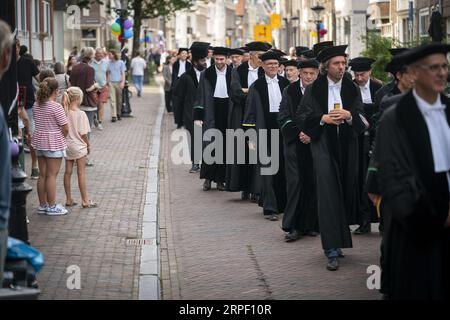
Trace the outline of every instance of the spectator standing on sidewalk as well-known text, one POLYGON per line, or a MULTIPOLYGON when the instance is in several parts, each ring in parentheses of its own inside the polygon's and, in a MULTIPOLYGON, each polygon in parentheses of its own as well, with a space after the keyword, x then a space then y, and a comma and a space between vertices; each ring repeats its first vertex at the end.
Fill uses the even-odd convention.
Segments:
POLYGON ((70 76, 73 66, 77 64, 77 57, 73 55, 70 55, 68 59, 68 62, 66 66, 66 74, 70 76))
POLYGON ((105 56, 103 48, 97 48, 95 52, 95 59, 92 60, 91 65, 95 71, 95 80, 99 87, 97 94, 98 102, 98 107, 97 118, 98 124, 97 126, 99 130, 103 130, 103 126, 102 124, 104 116, 104 106, 108 99, 109 93, 109 63, 105 60, 105 56))
POLYGON ((176 59, 176 57, 172 55, 168 55, 164 64, 162 72, 164 80, 164 84, 165 98, 166 109, 168 113, 173 113, 171 97, 172 93, 171 89, 172 89, 171 83, 172 79, 173 64, 175 63, 176 59))
POLYGON ((63 95, 66 91, 70 85, 69 78, 69 77, 65 72, 65 68, 63 63, 61 62, 56 62, 54 68, 55 77, 58 82, 58 87, 59 91, 58 93, 57 100, 56 101, 61 104, 63 95))
MULTIPOLYGON (((4 263, 7 250, 7 245, 8 223, 10 212, 11 190, 11 179, 10 148, 8 138, 8 129, 6 124, 6 120, 3 114, 3 109, 0 104, 0 285, 3 281, 3 277, 4 263)), ((0 80, 5 72, 8 70, 11 58, 11 48, 13 45, 10 29, 7 24, 0 20, 0 80)))
POLYGON ((55 101, 57 96, 58 86, 56 79, 46 78, 40 84, 36 96, 37 100, 33 107, 33 113, 35 117, 35 123, 36 127, 35 132, 32 138, 32 145, 36 152, 38 158, 39 170, 39 178, 37 182, 37 186, 39 201, 38 213, 54 216, 67 214, 68 211, 61 205, 56 203, 56 179, 61 165, 62 159, 66 155, 65 150, 67 145, 65 137, 68 132, 68 121, 63 108, 60 104, 55 101))
POLYGON ((72 198, 71 189, 71 178, 75 161, 77 164, 77 169, 78 183, 81 195, 83 208, 88 208, 97 207, 96 203, 88 198, 86 187, 85 166, 86 157, 90 152, 90 144, 88 138, 88 134, 90 131, 89 121, 85 113, 79 109, 80 105, 83 100, 83 93, 81 89, 77 87, 70 87, 65 94, 64 107, 67 115, 69 128, 67 138, 67 155, 65 164, 64 185, 66 196, 66 207, 75 206, 76 204, 72 198))
MULTIPOLYGON (((33 78, 37 81, 37 77, 40 71, 31 56, 30 59, 28 55, 21 56, 17 54, 18 59, 17 62, 17 79, 19 87, 24 96, 25 106, 29 121, 29 135, 32 137, 35 128, 35 124, 33 114, 33 110, 32 108, 35 101, 35 94, 33 82, 33 78)), ((39 175, 39 172, 36 154, 32 147, 29 145, 32 163, 31 179, 38 179, 39 175)), ((18 54, 20 51, 20 45, 18 42, 16 49, 18 54)), ((22 49, 22 51, 26 53, 27 50, 22 49)))
POLYGON ((133 80, 133 84, 134 86, 137 90, 137 96, 141 98, 143 82, 144 74, 144 70, 146 69, 147 65, 146 61, 141 57, 141 53, 137 53, 137 54, 131 61, 131 71, 133 80))
POLYGON ((119 57, 118 53, 114 50, 111 50, 109 54, 110 62, 109 61, 110 83, 110 103, 112 122, 116 122, 116 120, 121 120, 122 93, 125 83, 125 77, 126 67, 123 61, 119 57))

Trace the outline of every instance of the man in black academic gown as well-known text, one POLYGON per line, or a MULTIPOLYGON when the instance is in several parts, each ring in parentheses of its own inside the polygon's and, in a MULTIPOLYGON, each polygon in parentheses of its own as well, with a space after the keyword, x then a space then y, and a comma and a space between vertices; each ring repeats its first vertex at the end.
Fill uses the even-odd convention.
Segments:
POLYGON ((398 103, 385 111, 379 123, 373 157, 377 165, 379 186, 381 191, 385 229, 383 234, 382 291, 388 299, 405 299, 412 300, 435 299, 450 299, 450 124, 450 99, 443 94, 447 82, 448 70, 448 62, 446 56, 450 50, 450 45, 434 43, 414 48, 400 55, 415 80, 415 88, 402 96, 398 103))
POLYGON ((345 52, 347 45, 332 47, 328 47, 320 51, 318 58, 327 74, 319 76, 313 84, 307 87, 296 115, 296 122, 311 139, 311 148, 316 179, 319 224, 323 249, 328 259, 327 269, 331 271, 337 270, 339 266, 337 258, 342 255, 341 248, 352 248, 352 242, 348 219, 358 207, 358 135, 368 129, 369 125, 364 116, 363 106, 360 92, 353 81, 344 76, 347 62, 345 52))
POLYGON ((197 90, 201 72, 206 68, 206 58, 208 51, 209 43, 199 42, 194 42, 191 46, 192 64, 194 65, 180 77, 177 82, 173 91, 174 100, 175 120, 178 128, 184 127, 189 133, 190 153, 192 164, 191 173, 200 172, 200 167, 197 161, 200 157, 194 157, 194 128, 193 109, 197 96, 197 90))
MULTIPOLYGON (((277 74, 279 65, 280 53, 269 50, 260 56, 265 75, 254 82, 250 88, 247 99, 247 104, 243 121, 243 126, 253 128, 255 128, 258 135, 258 143, 256 147, 259 151, 259 165, 262 184, 261 200, 264 216, 271 221, 278 221, 278 213, 283 213, 286 205, 286 183, 283 152, 283 143, 277 120, 283 89, 289 85, 289 81, 277 74), (268 155, 271 159, 271 163, 263 163, 261 156, 261 150, 267 150, 268 155), (267 137, 266 141, 261 141, 261 134, 263 130, 267 130, 267 137), (272 144, 272 135, 278 139, 272 144)), ((250 141, 251 149, 255 149, 254 141, 250 141)))
MULTIPOLYGON (((212 151, 213 161, 209 163, 208 159, 203 158, 203 162, 201 166, 200 178, 205 179, 202 190, 207 191, 211 189, 211 182, 214 181, 217 185, 218 190, 225 191, 226 159, 225 160, 226 151, 226 130, 228 126, 228 116, 230 105, 230 92, 231 74, 232 68, 226 64, 230 49, 222 47, 214 47, 214 64, 205 70, 201 75, 198 90, 198 102, 194 109, 194 124, 202 126, 204 134, 203 139, 208 138, 211 129, 219 130, 222 135, 222 157, 216 154, 217 148, 212 151)), ((216 143, 215 138, 213 136, 210 142, 205 140, 204 147, 207 148, 210 143, 216 143)))
POLYGON ((172 71, 172 88, 174 88, 179 77, 187 71, 192 67, 192 65, 188 60, 187 62, 188 54, 188 48, 179 48, 178 53, 178 60, 173 64, 172 71))
MULTIPOLYGON (((279 112, 278 119, 283 137, 287 188, 287 202, 285 211, 283 216, 282 229, 286 232, 285 239, 288 242, 297 240, 304 234, 317 236, 318 226, 317 207, 314 184, 313 167, 311 153, 309 145, 311 138, 304 134, 294 121, 295 114, 299 106, 306 87, 315 81, 318 75, 319 63, 313 59, 298 62, 301 78, 293 82, 284 90, 279 112)), ((297 61, 291 60, 286 67, 289 76, 291 65, 293 62, 297 69, 297 61)))
MULTIPOLYGON (((247 95, 249 88, 259 77, 264 76, 264 73, 259 56, 270 49, 271 45, 265 42, 252 42, 245 45, 250 54, 250 60, 233 69, 231 79, 231 107, 229 115, 229 123, 228 127, 231 129, 242 129, 243 117, 246 106, 247 95)), ((246 160, 244 164, 239 164, 235 160, 233 164, 227 164, 226 175, 226 186, 228 191, 236 192, 241 191, 241 198, 246 201, 251 195, 255 201, 256 195, 260 193, 260 186, 259 175, 257 171, 256 165, 250 164, 248 154, 249 150, 246 149, 246 160)), ((235 150, 235 154, 243 151, 235 150)))
POLYGON ((285 60, 287 61, 279 62, 284 65, 285 78, 292 84, 293 83, 299 80, 299 75, 298 62, 295 60, 285 60))
POLYGON ((215 63, 214 58, 214 49, 211 45, 208 49, 208 54, 206 60, 207 64, 207 68, 211 67, 215 63))
MULTIPOLYGON (((365 184, 369 159, 369 154, 374 136, 370 134, 375 130, 368 130, 359 136, 359 185, 360 207, 356 217, 353 217, 348 223, 353 224, 359 223, 359 227, 354 232, 354 234, 363 234, 370 233, 371 229, 371 222, 377 222, 377 218, 375 209, 368 196, 366 190, 366 184, 365 184)), ((371 121, 374 111, 374 99, 376 91, 382 87, 382 83, 376 79, 371 78, 371 73, 372 65, 376 60, 366 57, 358 57, 351 60, 349 64, 354 75, 354 81, 360 89, 361 95, 363 101, 365 117, 369 122, 371 129, 374 125, 371 121)))

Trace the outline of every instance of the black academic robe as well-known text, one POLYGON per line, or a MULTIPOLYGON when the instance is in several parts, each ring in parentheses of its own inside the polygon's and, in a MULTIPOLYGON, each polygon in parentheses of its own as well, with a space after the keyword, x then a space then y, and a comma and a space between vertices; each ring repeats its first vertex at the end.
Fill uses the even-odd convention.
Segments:
POLYGON ((198 82, 195 69, 191 68, 179 78, 173 90, 173 98, 175 122, 178 128, 184 127, 190 133, 190 152, 191 160, 194 164, 194 139, 193 108, 197 99, 197 94, 198 82))
POLYGON ((366 183, 367 171, 369 166, 371 145, 373 144, 375 130, 373 129, 375 125, 372 121, 375 109, 375 104, 373 103, 375 99, 376 93, 382 86, 382 83, 374 79, 370 79, 369 88, 372 100, 372 103, 363 103, 364 107, 364 113, 365 117, 369 122, 369 130, 360 135, 358 139, 359 141, 359 155, 360 159, 359 164, 359 184, 361 200, 360 202, 359 215, 356 221, 352 221, 349 223, 354 223, 363 224, 378 221, 375 207, 374 207, 367 194, 366 183))
MULTIPOLYGON (((270 137, 274 134, 278 135, 278 157, 272 160, 271 164, 275 161, 278 161, 279 166, 276 174, 272 175, 263 175, 259 169, 257 173, 261 176, 262 186, 260 203, 263 207, 265 215, 275 214, 284 212, 286 204, 286 183, 283 152, 283 143, 277 120, 278 112, 270 112, 268 86, 264 76, 259 78, 252 85, 249 90, 243 122, 244 126, 257 129, 255 131, 259 134, 261 129, 267 129, 267 148, 269 155, 275 157, 275 153, 271 150, 277 146, 272 146, 270 137)), ((289 85, 289 81, 282 77, 277 75, 279 82, 278 82, 281 93, 289 85)), ((261 160, 258 156, 258 167, 261 169, 270 166, 262 164, 261 160)), ((258 142, 257 148, 260 149, 262 145, 258 142)))
MULTIPOLYGON (((180 63, 178 59, 173 65, 172 70, 172 88, 174 88, 178 79, 179 79, 178 74, 180 66, 180 63)), ((190 62, 186 60, 186 64, 185 68, 186 72, 190 69, 191 69, 192 65, 191 62, 190 62)))
MULTIPOLYGON (((231 74, 231 101, 228 122, 229 129, 243 129, 242 125, 246 102, 247 94, 242 91, 243 88, 248 88, 248 70, 249 66, 248 62, 245 62, 236 68, 234 68, 231 74)), ((245 150, 246 154, 245 156, 246 160, 244 164, 238 164, 236 160, 231 164, 227 164, 226 171, 226 185, 228 191, 244 191, 259 194, 260 192, 260 183, 257 179, 258 175, 253 174, 256 170, 255 165, 249 164, 248 148, 246 146, 245 150)), ((264 76, 264 72, 263 68, 258 68, 258 77, 264 76)), ((243 151, 235 149, 234 155, 243 151)), ((238 158, 235 155, 235 160, 238 158)))
POLYGON ((349 221, 355 220, 359 204, 358 171, 359 166, 358 147, 358 136, 368 129, 368 124, 363 115, 363 106, 359 89, 351 80, 345 77, 342 80, 341 96, 343 108, 351 112, 352 116, 352 125, 345 122, 338 127, 334 125, 320 124, 322 116, 328 113, 328 81, 326 76, 319 76, 313 84, 307 87, 300 106, 296 114, 296 121, 306 134, 311 137, 311 148, 315 172, 318 207, 319 223, 323 248, 327 249, 353 247, 349 226, 349 221))
MULTIPOLYGON (((215 64, 203 71, 200 77, 199 86, 197 90, 198 100, 194 109, 194 120, 202 120, 203 122, 202 130, 204 135, 207 130, 212 129, 218 129, 222 132, 223 138, 223 159, 218 163, 208 164, 204 161, 201 166, 200 177, 202 179, 208 179, 218 183, 225 183, 226 167, 225 160, 226 152, 226 146, 227 142, 225 129, 227 129, 228 116, 230 105, 230 98, 221 100, 221 105, 217 105, 217 99, 213 98, 217 80, 217 76, 215 64)), ((231 82, 231 74, 232 68, 226 65, 226 80, 228 96, 230 96, 231 82)), ((207 147, 212 141, 203 141, 203 149, 207 147)))
POLYGON ((278 118, 279 125, 283 136, 285 168, 287 185, 287 202, 282 223, 282 229, 287 232, 295 230, 300 232, 313 231, 318 231, 317 203, 313 170, 313 166, 311 152, 309 144, 302 143, 299 139, 301 128, 294 122, 294 118, 303 96, 300 85, 300 80, 290 84, 284 91, 279 113, 278 118))
MULTIPOLYGON (((386 110, 380 121, 376 139, 376 147, 373 155, 377 163, 385 227, 382 246, 383 258, 381 262, 382 272, 382 292, 392 299, 450 299, 450 229, 443 227, 448 215, 450 196, 446 173, 435 173, 433 157, 428 129, 411 91, 402 97, 397 105, 386 110)), ((442 94, 441 98, 446 107, 446 117, 450 126, 450 100, 442 94)))

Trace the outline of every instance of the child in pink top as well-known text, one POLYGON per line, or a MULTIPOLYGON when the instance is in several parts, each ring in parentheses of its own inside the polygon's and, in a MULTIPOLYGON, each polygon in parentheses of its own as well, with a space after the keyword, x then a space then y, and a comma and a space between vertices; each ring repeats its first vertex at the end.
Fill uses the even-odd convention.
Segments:
POLYGON ((90 153, 90 146, 88 138, 88 134, 90 131, 90 125, 86 113, 78 108, 83 100, 83 91, 78 87, 70 87, 64 94, 63 101, 64 107, 66 110, 69 126, 69 131, 66 140, 67 140, 66 161, 64 179, 64 185, 66 196, 66 206, 73 206, 77 204, 73 201, 71 193, 71 177, 73 170, 74 162, 77 161, 77 167, 78 183, 81 195, 83 208, 88 208, 97 207, 96 203, 88 198, 86 187, 85 168, 87 155, 90 153))

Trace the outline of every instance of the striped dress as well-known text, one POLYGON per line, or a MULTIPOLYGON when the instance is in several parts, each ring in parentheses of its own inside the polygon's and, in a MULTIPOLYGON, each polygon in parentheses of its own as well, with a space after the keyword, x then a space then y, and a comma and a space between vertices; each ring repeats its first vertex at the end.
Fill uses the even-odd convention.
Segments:
POLYGON ((35 124, 35 130, 32 139, 32 147, 37 150, 54 151, 65 150, 67 146, 66 140, 60 127, 68 123, 68 119, 62 106, 58 103, 54 101, 48 101, 42 104, 35 103, 33 106, 33 113, 35 124))

